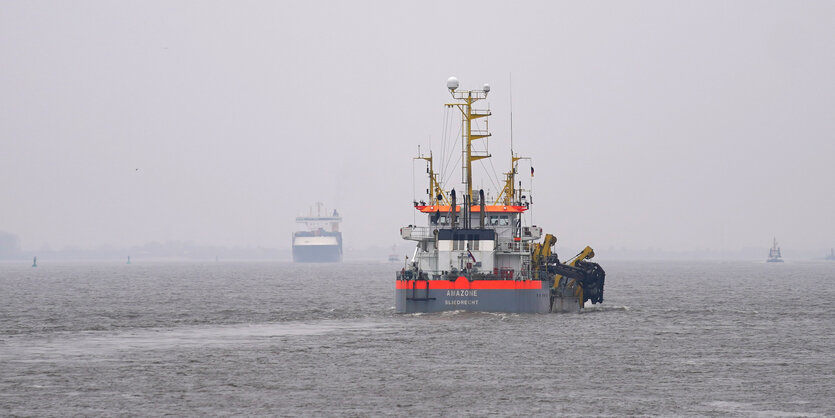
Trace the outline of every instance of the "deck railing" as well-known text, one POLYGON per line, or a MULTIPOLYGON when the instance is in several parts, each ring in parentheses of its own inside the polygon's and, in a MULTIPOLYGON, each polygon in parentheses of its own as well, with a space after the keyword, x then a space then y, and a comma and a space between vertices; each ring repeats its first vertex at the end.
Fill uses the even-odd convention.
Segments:
POLYGON ((432 231, 429 227, 408 226, 401 228, 401 235, 403 239, 410 240, 418 241, 430 239, 434 238, 432 231))
POLYGON ((531 249, 531 243, 528 241, 516 241, 512 239, 504 238, 498 238, 497 243, 496 252, 515 253, 530 253, 531 249))

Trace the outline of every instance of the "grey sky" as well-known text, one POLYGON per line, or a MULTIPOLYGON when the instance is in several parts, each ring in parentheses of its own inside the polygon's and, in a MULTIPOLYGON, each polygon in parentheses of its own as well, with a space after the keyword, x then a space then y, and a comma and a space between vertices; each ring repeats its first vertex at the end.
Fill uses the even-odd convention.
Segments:
MULTIPOLYGON (((512 73, 514 142, 517 152, 534 157, 534 222, 572 246, 690 249, 768 246, 774 234, 784 247, 827 248, 835 245, 835 1, 742 2, 328 2, 51 2, 5 1, 0 8, 0 229, 20 235, 23 248, 141 244, 148 241, 187 240, 207 244, 289 247, 294 218, 318 199, 343 212, 346 245, 357 247, 398 243, 398 228, 413 222, 412 158, 418 145, 440 150, 447 77, 456 75, 465 89, 490 83, 493 168, 505 172, 509 157, 509 82, 512 73)), ((426 187, 421 165, 416 167, 418 192, 426 187)))

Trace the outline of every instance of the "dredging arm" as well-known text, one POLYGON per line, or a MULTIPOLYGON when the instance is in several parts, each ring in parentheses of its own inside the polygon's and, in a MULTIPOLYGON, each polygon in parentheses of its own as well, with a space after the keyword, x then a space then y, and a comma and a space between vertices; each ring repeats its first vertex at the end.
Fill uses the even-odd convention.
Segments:
MULTIPOLYGON (((571 259, 562 264, 573 267, 576 267, 578 262, 582 260, 588 260, 594 257, 594 252, 592 248, 587 245, 581 252, 571 259)), ((555 278, 555 282, 557 282, 564 277, 558 274, 555 278)))
POLYGON ((552 252, 551 248, 557 241, 556 237, 551 234, 546 234, 541 244, 537 243, 533 244, 532 257, 532 263, 534 266, 538 266, 542 264, 547 259, 552 256, 552 252))
POLYGON ((533 245, 531 259, 535 272, 535 276, 542 280, 548 280, 553 276, 552 297, 575 296, 581 307, 586 301, 590 301, 594 304, 603 302, 603 291, 605 280, 605 272, 599 264, 588 261, 594 257, 594 252, 592 248, 587 246, 578 254, 565 262, 560 262, 556 253, 552 252, 551 248, 557 240, 552 234, 546 234, 542 243, 533 245))

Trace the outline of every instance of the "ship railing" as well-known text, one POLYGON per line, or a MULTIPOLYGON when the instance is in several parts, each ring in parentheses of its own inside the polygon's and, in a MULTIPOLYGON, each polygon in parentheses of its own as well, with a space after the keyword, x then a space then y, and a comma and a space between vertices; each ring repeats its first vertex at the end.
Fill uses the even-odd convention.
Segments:
POLYGON ((487 91, 481 90, 475 90, 471 91, 460 89, 451 91, 452 95, 455 99, 462 100, 470 98, 481 99, 486 99, 487 95, 487 91))
POLYGON ((410 240, 418 241, 431 239, 435 238, 432 230, 428 227, 408 226, 401 228, 401 235, 403 239, 410 240))
POLYGON ((432 251, 428 252, 418 251, 413 257, 417 260, 432 260, 436 258, 437 257, 437 253, 436 251, 432 251))
POLYGON ((499 238, 497 241, 497 246, 496 251, 500 252, 509 253, 530 253, 531 249, 531 245, 530 241, 516 241, 512 239, 505 239, 499 238))
POLYGON ((398 280, 429 280, 430 276, 428 272, 420 272, 413 270, 409 270, 403 269, 400 271, 398 271, 396 275, 398 280))

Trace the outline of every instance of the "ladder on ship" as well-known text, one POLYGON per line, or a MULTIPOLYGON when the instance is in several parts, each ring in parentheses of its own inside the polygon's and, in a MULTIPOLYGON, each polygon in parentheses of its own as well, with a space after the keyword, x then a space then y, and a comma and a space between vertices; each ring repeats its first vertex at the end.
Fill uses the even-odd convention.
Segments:
POLYGON ((436 300, 436 298, 429 298, 429 280, 425 279, 419 277, 419 278, 412 280, 412 297, 407 297, 406 300, 417 301, 425 301, 436 300), (421 282, 425 283, 424 289, 424 297, 418 297, 418 292, 417 283, 421 282))

